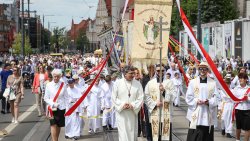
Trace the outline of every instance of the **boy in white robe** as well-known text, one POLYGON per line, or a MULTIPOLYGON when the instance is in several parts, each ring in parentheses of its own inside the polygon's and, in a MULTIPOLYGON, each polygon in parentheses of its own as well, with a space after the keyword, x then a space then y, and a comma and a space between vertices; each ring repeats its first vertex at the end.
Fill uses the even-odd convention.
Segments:
MULTIPOLYGON (((87 106, 89 120, 89 133, 96 133, 97 130, 101 128, 101 119, 99 117, 101 109, 101 105, 100 98, 101 90, 99 86, 99 80, 98 78, 91 90, 89 94, 88 95, 88 108, 87 106)), ((93 80, 94 78, 95 77, 90 78, 93 80)))
POLYGON ((176 76, 172 79, 172 81, 174 85, 176 90, 174 102, 174 106, 178 107, 179 105, 180 107, 180 97, 183 92, 182 81, 183 80, 181 80, 179 75, 180 75, 177 71, 174 75, 176 76))
MULTIPOLYGON (((231 138, 232 138, 233 127, 232 116, 233 109, 234 105, 234 101, 222 90, 219 90, 219 94, 220 93, 222 98, 221 111, 222 112, 221 115, 221 123, 222 135, 225 135, 226 133, 226 137, 231 138)), ((228 76, 230 77, 226 76, 225 81, 228 87, 230 87, 231 80, 231 76, 230 75, 228 76)))
POLYGON ((103 116, 102 125, 105 131, 107 128, 111 129, 115 126, 113 125, 112 124, 112 112, 113 114, 111 107, 112 109, 112 103, 111 99, 113 83, 112 83, 110 75, 108 75, 105 77, 105 81, 106 81, 103 85, 102 83, 101 90, 102 88, 101 97, 101 108, 103 111, 103 116))
MULTIPOLYGON (((80 106, 70 115, 71 116, 65 117, 65 138, 72 138, 76 140, 80 137, 80 130, 81 120, 79 114, 82 111, 80 106)), ((81 96, 81 92, 75 87, 74 86, 74 81, 73 79, 69 79, 68 82, 68 86, 67 91, 69 96, 68 97, 66 109, 69 110, 77 101, 81 96)))
MULTIPOLYGON (((80 78, 79 76, 75 74, 75 76, 74 74, 72 78, 74 79, 74 80, 75 85, 74 85, 80 92, 82 96, 88 87, 88 85, 86 84, 84 84, 80 82, 80 78)), ((81 103, 80 108, 81 106, 81 113, 80 111, 79 115, 81 117, 85 114, 84 113, 86 110, 88 103, 88 101, 86 97, 85 100, 81 103)), ((85 123, 83 119, 83 118, 80 118, 81 124, 79 125, 81 125, 80 129, 82 130, 80 132, 81 134, 84 127, 85 123)))

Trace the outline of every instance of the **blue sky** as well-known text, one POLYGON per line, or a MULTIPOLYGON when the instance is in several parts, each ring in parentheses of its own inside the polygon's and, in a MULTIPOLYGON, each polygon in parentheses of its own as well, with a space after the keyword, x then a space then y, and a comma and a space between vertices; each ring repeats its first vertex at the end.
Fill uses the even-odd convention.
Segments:
MULTIPOLYGON (((87 19, 89 16, 91 19, 95 18, 96 11, 98 2, 98 0, 31 0, 29 1, 33 4, 30 4, 30 9, 31 11, 36 10, 38 15, 41 15, 40 19, 42 20, 42 15, 55 15, 53 16, 45 16, 45 27, 48 28, 48 22, 51 22, 50 27, 51 29, 55 27, 56 26, 63 27, 67 27, 65 28, 70 29, 72 18, 74 19, 75 23, 79 23, 82 19, 87 19), (91 8, 87 6, 95 6, 91 8)), ((5 2, 9 2, 12 0, 0 0, 0 3, 5 2)), ((25 4, 25 9, 27 9, 27 4, 25 4)), ((27 0, 24 0, 25 3, 27 3, 27 0)))
POLYGON ((86 19, 89 17, 93 19, 95 17, 98 1, 99 0, 30 0, 32 4, 30 5, 30 9, 32 10, 36 10, 38 15, 45 15, 45 22, 45 27, 48 27, 48 22, 56 22, 49 25, 52 29, 54 26, 65 27, 68 29, 70 29, 72 18, 74 19, 75 23, 79 23, 82 19, 86 19), (95 6, 91 8, 87 6, 95 6), (55 15, 53 16, 46 16, 47 15, 55 15))

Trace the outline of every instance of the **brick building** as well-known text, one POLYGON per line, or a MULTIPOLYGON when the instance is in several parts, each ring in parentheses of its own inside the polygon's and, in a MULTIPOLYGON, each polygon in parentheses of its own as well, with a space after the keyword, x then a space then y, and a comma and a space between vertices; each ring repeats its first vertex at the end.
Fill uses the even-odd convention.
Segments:
POLYGON ((16 31, 17 20, 15 20, 19 18, 16 18, 17 14, 16 13, 17 9, 15 5, 16 4, 0 4, 0 52, 8 52, 11 47, 14 40, 14 35, 16 31))

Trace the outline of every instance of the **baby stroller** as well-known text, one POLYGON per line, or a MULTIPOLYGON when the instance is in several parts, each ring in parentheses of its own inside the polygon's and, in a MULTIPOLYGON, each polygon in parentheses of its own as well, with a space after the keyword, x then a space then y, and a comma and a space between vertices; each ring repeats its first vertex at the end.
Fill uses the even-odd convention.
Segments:
POLYGON ((24 87, 27 89, 31 88, 31 74, 27 72, 23 72, 22 76, 23 78, 24 83, 24 87))

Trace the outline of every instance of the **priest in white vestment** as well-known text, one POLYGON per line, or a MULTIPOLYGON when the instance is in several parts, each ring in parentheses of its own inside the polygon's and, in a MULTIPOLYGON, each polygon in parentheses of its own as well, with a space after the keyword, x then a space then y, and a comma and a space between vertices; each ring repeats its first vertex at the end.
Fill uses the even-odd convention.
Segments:
POLYGON ((156 67, 156 77, 150 80, 147 84, 145 88, 145 92, 144 103, 147 105, 149 113, 150 113, 149 118, 150 126, 152 126, 152 131, 149 136, 150 140, 154 141, 163 140, 171 140, 171 132, 170 134, 172 118, 171 120, 172 114, 172 109, 173 101, 175 98, 176 89, 175 88, 172 80, 168 79, 163 80, 163 76, 162 79, 162 84, 160 84, 160 75, 162 75, 162 77, 164 73, 163 66, 162 69, 162 73, 160 70, 161 68, 159 64, 156 67), (162 128, 159 132, 159 124, 158 120, 160 115, 158 115, 160 108, 162 111, 161 119, 163 119, 164 120, 160 123, 163 125, 163 131, 162 128), (162 136, 159 137, 158 134, 160 132, 162 136), (161 97, 160 99, 160 95, 161 93, 161 97))
POLYGON ((212 79, 209 77, 207 77, 208 71, 208 64, 205 62, 201 62, 203 63, 200 63, 198 68, 200 76, 190 81, 186 94, 186 99, 185 99, 188 106, 187 117, 190 123, 190 129, 188 130, 187 141, 214 141, 214 125, 216 125, 217 119, 217 107, 219 102, 219 98, 220 98, 217 91, 216 82, 212 79))
POLYGON ((124 78, 121 79, 117 81, 117 83, 113 86, 112 97, 112 102, 115 108, 116 112, 117 125, 118 129, 119 141, 137 141, 138 125, 138 113, 142 105, 143 101, 143 89, 141 83, 133 79, 134 77, 134 68, 131 66, 126 66, 124 70, 124 78))

